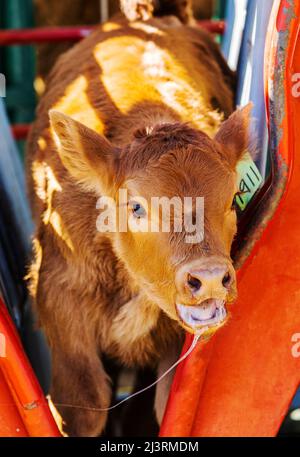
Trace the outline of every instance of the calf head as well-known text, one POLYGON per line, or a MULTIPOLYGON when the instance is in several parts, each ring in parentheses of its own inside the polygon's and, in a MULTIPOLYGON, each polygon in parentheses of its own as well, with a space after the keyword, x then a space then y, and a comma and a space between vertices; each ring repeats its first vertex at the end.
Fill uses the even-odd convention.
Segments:
POLYGON ((131 143, 123 148, 114 147, 107 139, 67 116, 55 111, 50 112, 51 123, 59 154, 64 165, 75 180, 87 190, 109 198, 107 204, 116 211, 115 230, 110 234, 117 256, 122 259, 138 289, 190 332, 206 327, 208 332, 212 333, 226 322, 227 312, 225 305, 236 299, 236 278, 230 255, 231 245, 236 232, 236 215, 234 201, 237 191, 236 166, 246 150, 248 141, 248 128, 251 105, 233 113, 229 119, 222 123, 214 139, 186 124, 176 123, 165 123, 139 129, 134 133, 131 143), (122 218, 126 215, 125 224, 122 218))

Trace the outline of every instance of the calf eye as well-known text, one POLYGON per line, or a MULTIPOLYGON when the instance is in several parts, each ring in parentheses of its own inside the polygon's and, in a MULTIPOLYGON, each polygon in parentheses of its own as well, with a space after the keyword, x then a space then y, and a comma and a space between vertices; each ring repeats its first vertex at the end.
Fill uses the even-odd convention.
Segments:
POLYGON ((146 216, 146 211, 142 205, 140 203, 136 202, 131 202, 129 205, 131 209, 133 216, 139 219, 146 216))

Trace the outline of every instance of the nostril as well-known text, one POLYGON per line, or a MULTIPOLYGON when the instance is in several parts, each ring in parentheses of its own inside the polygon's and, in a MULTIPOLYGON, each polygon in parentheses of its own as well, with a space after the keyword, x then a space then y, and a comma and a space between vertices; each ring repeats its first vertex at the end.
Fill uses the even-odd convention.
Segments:
POLYGON ((201 282, 198 278, 191 276, 193 275, 188 274, 187 283, 191 290, 195 292, 196 291, 198 291, 201 287, 202 283, 201 282))
POLYGON ((224 276, 222 280, 222 284, 225 288, 229 286, 231 282, 231 276, 229 272, 227 272, 224 276))

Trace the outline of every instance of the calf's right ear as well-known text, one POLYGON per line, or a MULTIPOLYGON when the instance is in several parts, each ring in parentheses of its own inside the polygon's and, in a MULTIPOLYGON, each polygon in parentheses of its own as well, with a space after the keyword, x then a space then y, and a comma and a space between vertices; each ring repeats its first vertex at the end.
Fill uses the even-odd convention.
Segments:
POLYGON ((64 166, 77 182, 81 184, 84 189, 104 195, 112 194, 114 190, 115 162, 115 150, 112 144, 103 136, 98 134, 81 123, 62 113, 52 109, 49 114, 53 136, 58 152, 64 166))
POLYGON ((254 105, 250 102, 245 107, 238 109, 225 121, 221 124, 220 128, 215 137, 215 139, 219 144, 221 150, 224 157, 232 168, 235 168, 239 160, 241 160, 250 145, 250 133, 249 128, 251 117, 251 112, 254 105))

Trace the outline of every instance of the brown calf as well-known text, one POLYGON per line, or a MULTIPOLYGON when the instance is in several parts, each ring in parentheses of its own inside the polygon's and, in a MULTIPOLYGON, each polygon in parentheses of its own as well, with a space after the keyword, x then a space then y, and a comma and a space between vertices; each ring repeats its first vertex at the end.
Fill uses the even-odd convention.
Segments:
MULTIPOLYGON (((110 382, 101 362, 101 355, 113 356, 126 365, 162 364, 178 345, 183 329, 193 332, 206 326, 210 335, 226 321, 224 302, 231 302, 236 296, 235 275, 230 258, 230 248, 236 229, 236 216, 232 204, 236 189, 235 168, 247 145, 248 108, 237 111, 222 124, 223 112, 227 118, 233 110, 233 76, 221 56, 217 46, 205 31, 182 25, 174 16, 142 22, 113 21, 105 24, 59 59, 50 77, 47 90, 38 107, 37 118, 29 137, 27 170, 31 204, 36 223, 35 256, 30 273, 32 295, 35 301, 40 324, 45 331, 51 348, 53 371, 51 394, 54 402, 102 408, 110 406, 110 382), (173 223, 169 232, 136 232, 131 228, 134 220, 150 220, 153 216, 142 207, 141 200, 148 201, 153 197, 204 197, 204 240, 190 245, 185 240, 185 233, 175 232, 173 223), (105 233, 96 229, 99 216, 97 202, 100 196, 109 196, 119 207, 119 189, 126 189, 129 198, 123 206, 128 218, 128 230, 105 233)), ((102 432, 108 413, 60 407, 69 435, 92 436, 102 432)))

